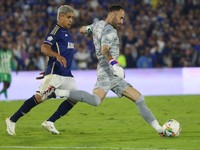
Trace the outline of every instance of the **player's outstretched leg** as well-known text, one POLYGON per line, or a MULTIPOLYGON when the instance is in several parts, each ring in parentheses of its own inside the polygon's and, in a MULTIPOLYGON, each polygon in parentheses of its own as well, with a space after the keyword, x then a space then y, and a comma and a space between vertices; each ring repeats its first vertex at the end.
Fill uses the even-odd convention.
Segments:
POLYGON ((8 134, 12 135, 16 135, 15 132, 15 127, 16 123, 18 120, 20 118, 30 111, 32 108, 39 104, 36 99, 35 96, 32 96, 32 97, 26 100, 23 104, 14 115, 13 115, 9 118, 6 119, 7 130, 8 134))
POLYGON ((43 94, 46 96, 42 96, 42 102, 44 99, 45 101, 47 97, 50 98, 58 96, 62 97, 66 97, 72 99, 76 101, 83 102, 87 103, 94 106, 97 106, 101 104, 101 99, 95 94, 91 94, 85 91, 79 90, 72 91, 68 90, 64 90, 56 89, 55 91, 55 87, 51 86, 51 87, 47 89, 44 93, 45 93, 47 94, 43 94))
POLYGON ((143 117, 145 121, 149 123, 159 134, 162 138, 164 136, 163 133, 163 129, 159 124, 152 112, 147 108, 145 101, 144 96, 141 95, 135 102, 135 103, 137 106, 141 116, 143 117))
POLYGON ((124 96, 128 98, 134 102, 137 106, 138 110, 140 114, 146 122, 150 124, 160 135, 161 137, 163 133, 163 129, 159 124, 157 120, 151 111, 151 110, 148 109, 146 105, 144 96, 134 88, 130 86, 128 87, 127 87, 123 93, 123 97, 124 96))

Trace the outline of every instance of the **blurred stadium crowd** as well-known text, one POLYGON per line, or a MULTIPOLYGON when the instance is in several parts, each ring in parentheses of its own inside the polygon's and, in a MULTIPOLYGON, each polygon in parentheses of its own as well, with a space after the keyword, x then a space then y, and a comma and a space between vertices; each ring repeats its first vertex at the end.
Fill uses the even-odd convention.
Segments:
POLYGON ((75 15, 74 22, 70 30, 74 37, 76 51, 74 57, 72 69, 95 69, 97 65, 97 59, 94 52, 94 47, 91 34, 87 35, 80 35, 79 30, 82 25, 86 25, 98 20, 105 19, 107 15, 107 8, 113 4, 121 4, 124 8, 126 13, 123 25, 118 29, 118 33, 120 40, 120 49, 119 64, 125 68, 148 68, 171 67, 194 67, 200 66, 200 0, 86 0, 4 0, 0 0, 0 42, 6 39, 9 43, 9 47, 13 52, 15 60, 19 70, 45 70, 46 64, 45 56, 40 52, 40 48, 43 43, 46 34, 56 22, 57 10, 58 7, 63 4, 67 4, 71 6, 75 9, 75 15))

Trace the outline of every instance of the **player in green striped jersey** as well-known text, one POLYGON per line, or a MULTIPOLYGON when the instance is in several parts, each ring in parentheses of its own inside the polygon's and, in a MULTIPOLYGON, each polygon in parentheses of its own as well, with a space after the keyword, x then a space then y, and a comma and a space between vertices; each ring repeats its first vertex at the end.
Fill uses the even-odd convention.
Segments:
POLYGON ((0 96, 3 92, 7 101, 8 100, 7 91, 8 87, 9 88, 11 81, 11 66, 16 72, 17 74, 18 72, 13 60, 13 56, 12 51, 8 49, 8 46, 7 41, 3 41, 1 45, 2 45, 0 51, 0 82, 3 82, 3 88, 0 92, 0 96))

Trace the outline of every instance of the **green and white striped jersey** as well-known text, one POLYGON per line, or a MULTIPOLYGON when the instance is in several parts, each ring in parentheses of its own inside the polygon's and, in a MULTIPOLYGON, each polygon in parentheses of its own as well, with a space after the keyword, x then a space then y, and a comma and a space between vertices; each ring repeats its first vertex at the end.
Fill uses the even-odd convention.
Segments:
POLYGON ((0 50, 0 73, 12 74, 11 73, 11 66, 12 56, 12 52, 11 51, 7 49, 6 51, 0 50))

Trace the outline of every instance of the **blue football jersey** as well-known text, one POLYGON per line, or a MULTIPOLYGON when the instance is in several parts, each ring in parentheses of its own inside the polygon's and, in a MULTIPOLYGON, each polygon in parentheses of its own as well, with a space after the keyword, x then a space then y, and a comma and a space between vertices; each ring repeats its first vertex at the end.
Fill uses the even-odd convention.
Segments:
POLYGON ((47 35, 44 41, 44 43, 50 45, 52 50, 57 53, 66 58, 67 64, 66 68, 63 66, 61 66, 60 62, 57 61, 55 57, 47 57, 48 64, 45 73, 45 75, 51 74, 55 74, 63 76, 69 76, 73 77, 73 75, 71 73, 71 68, 74 52, 74 42, 73 37, 70 32, 66 29, 57 24, 55 25, 54 25, 47 35))

